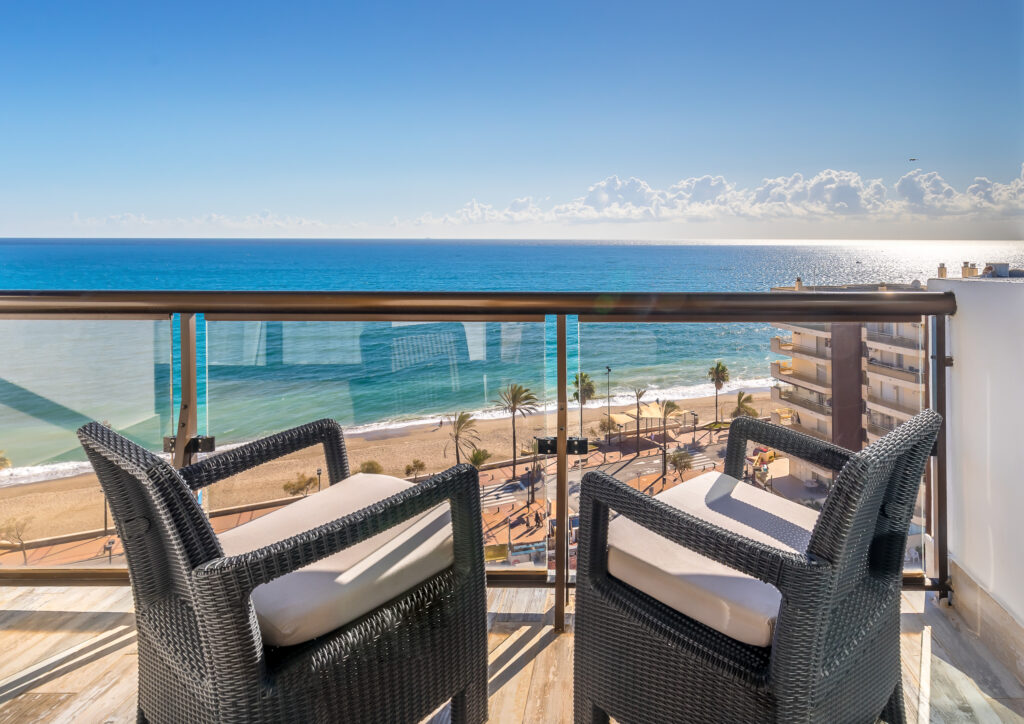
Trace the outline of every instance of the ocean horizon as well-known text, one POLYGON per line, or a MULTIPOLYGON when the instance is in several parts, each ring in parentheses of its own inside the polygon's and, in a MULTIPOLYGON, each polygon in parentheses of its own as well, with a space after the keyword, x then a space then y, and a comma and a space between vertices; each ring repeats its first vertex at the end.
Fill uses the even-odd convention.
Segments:
MULTIPOLYGON (((943 262, 955 276, 962 261, 1005 261, 1024 268, 1024 245, 1018 242, 768 243, 612 243, 332 240, 6 240, 1 240, 0 286, 7 289, 439 291, 761 292, 802 279, 805 285, 926 282, 943 262)), ((464 410, 484 419, 503 415, 494 405, 499 390, 512 381, 532 387, 547 410, 554 408, 554 319, 543 322, 409 324, 405 323, 213 321, 199 318, 200 433, 216 435, 219 446, 239 443, 324 415, 339 419, 350 433, 433 422, 441 415, 464 410)), ((177 330, 170 322, 2 320, 0 326, 8 345, 0 367, 0 443, 14 467, 0 473, 0 485, 75 469, 84 462, 73 438, 73 426, 84 419, 104 420, 155 450, 172 428, 179 400, 171 385, 177 363, 177 330), (123 395, 98 394, 83 369, 118 378, 123 395), (68 413, 54 414, 54 403, 68 413)), ((577 370, 592 376, 597 397, 587 407, 603 406, 609 390, 613 406, 631 403, 633 386, 648 388, 646 401, 703 397, 714 393, 705 371, 718 358, 730 366, 731 380, 722 393, 770 387, 771 338, 780 332, 767 324, 577 324, 570 319, 570 379, 577 370)))

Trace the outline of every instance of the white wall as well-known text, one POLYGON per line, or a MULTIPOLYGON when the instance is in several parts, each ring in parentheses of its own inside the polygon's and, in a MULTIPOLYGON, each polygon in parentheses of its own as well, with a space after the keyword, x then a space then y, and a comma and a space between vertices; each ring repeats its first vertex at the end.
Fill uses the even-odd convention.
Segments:
POLYGON ((928 280, 928 291, 954 291, 958 311, 949 318, 949 351, 954 360, 947 377, 948 503, 949 552, 952 559, 1020 623, 1024 625, 1024 279, 960 279, 928 280))

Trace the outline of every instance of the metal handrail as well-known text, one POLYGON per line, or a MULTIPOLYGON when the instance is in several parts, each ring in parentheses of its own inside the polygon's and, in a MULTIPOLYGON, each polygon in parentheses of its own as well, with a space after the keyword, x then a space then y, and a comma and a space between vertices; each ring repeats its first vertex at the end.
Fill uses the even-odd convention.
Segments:
POLYGON ((0 290, 0 316, 66 315, 95 315, 106 317, 184 313, 203 313, 209 316, 236 315, 265 320, 269 315, 311 319, 386 317, 390 319, 421 318, 501 318, 552 315, 579 315, 582 321, 669 321, 692 322, 738 321, 911 321, 924 315, 953 314, 957 308, 952 292, 834 293, 732 293, 710 292, 654 293, 588 292, 308 292, 286 291, 138 291, 0 290))

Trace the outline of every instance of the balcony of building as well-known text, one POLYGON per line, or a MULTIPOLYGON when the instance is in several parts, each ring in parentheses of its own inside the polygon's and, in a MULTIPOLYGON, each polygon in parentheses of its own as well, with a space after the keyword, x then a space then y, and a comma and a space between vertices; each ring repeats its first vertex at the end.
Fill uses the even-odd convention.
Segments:
POLYGON ((773 337, 770 344, 770 351, 775 354, 788 356, 796 358, 803 359, 820 364, 830 364, 831 360, 831 352, 829 348, 825 347, 814 347, 801 344, 779 337, 773 337))
POLYGON ((865 414, 862 419, 868 443, 873 443, 890 432, 896 427, 896 423, 883 420, 865 414))
POLYGON ((904 399, 900 400, 895 400, 882 396, 869 387, 864 396, 866 407, 869 411, 879 412, 893 416, 902 421, 904 421, 921 411, 920 405, 915 405, 904 399))
MULTIPOLYGON (((38 567, 22 566, 17 559, 26 549, 9 545, 0 569, 0 648, 17 653, 0 661, 0 720, 121 721, 135 718, 137 678, 136 634, 130 586, 119 560, 120 548, 104 522, 103 534, 29 550, 26 559, 38 567), (51 569, 58 556, 97 545, 82 558, 51 569)), ((528 510, 551 517, 548 525, 532 526, 529 521, 516 528, 507 506, 525 510, 527 490, 504 488, 508 460, 481 466, 481 491, 489 558, 487 614, 490 671, 488 677, 490 721, 572 721, 574 618, 571 586, 575 576, 574 517, 578 476, 567 469, 564 433, 561 460, 549 459, 540 496, 555 505, 528 510)), ((975 573, 965 574, 957 565, 976 566, 978 562, 963 552, 955 563, 941 557, 939 545, 925 541, 925 535, 951 541, 954 551, 964 551, 963 538, 984 542, 970 521, 955 519, 958 527, 947 537, 939 508, 917 517, 929 530, 916 532, 921 551, 936 551, 923 568, 905 568, 901 640, 904 690, 909 718, 920 721, 975 717, 979 720, 1010 721, 1024 713, 1024 690, 992 631, 1013 642, 1004 618, 991 625, 989 590, 1004 597, 1005 576, 997 585, 975 573), (948 592, 952 579, 965 596, 939 605, 936 595, 948 592)), ((289 368, 288 334, 274 338, 265 325, 259 335, 230 330, 241 349, 259 364, 246 366, 242 357, 208 360, 197 376, 205 385, 204 411, 216 420, 215 407, 257 379, 270 399, 304 393, 300 367, 289 368)), ((617 470, 642 492, 653 494, 665 486, 659 457, 670 439, 680 447, 701 435, 692 460, 719 469, 727 433, 716 426, 705 431, 697 427, 662 431, 664 440, 651 442, 644 435, 625 440, 621 446, 581 455, 579 474, 589 469, 617 470)), ((456 308, 444 299, 422 302, 421 315, 433 319, 464 315, 471 304, 481 309, 481 318, 500 316, 537 320, 537 309, 549 312, 557 323, 548 325, 541 316, 536 349, 548 350, 548 331, 558 338, 560 353, 548 364, 559 372, 559 394, 564 402, 571 393, 566 381, 565 314, 578 314, 591 324, 587 308, 555 305, 561 301, 537 300, 498 312, 476 300, 456 308)), ((155 373, 137 388, 152 396, 154 389, 170 388, 175 378, 174 411, 180 418, 189 406, 188 381, 156 364, 187 357, 177 336, 188 328, 176 320, 173 336, 166 318, 158 334, 138 335, 136 341, 155 340, 158 348, 147 364, 155 373), (173 356, 163 345, 170 338, 176 346, 173 356)), ((455 352, 449 329, 429 345, 408 337, 392 348, 391 362, 421 359, 425 350, 443 350, 440 367, 458 372, 464 386, 484 374, 455 352)), ((349 304, 363 305, 356 311, 296 299, 287 313, 301 317, 321 315, 332 324, 343 324, 354 315, 419 322, 365 297, 349 304)), ((829 434, 805 425, 814 414, 823 417, 826 406, 809 399, 793 400, 798 391, 778 389, 771 394, 783 406, 771 412, 772 421, 822 440, 829 434)), ((635 307, 600 311, 619 323, 625 318, 643 321, 678 322, 721 321, 720 312, 705 317, 682 306, 660 313, 649 299, 636 301, 635 307)), ((244 304, 218 299, 219 311, 207 315, 206 343, 226 330, 215 325, 248 324, 244 304)), ((287 502, 270 500, 253 507, 220 508, 212 518, 216 532, 287 502)), ((346 367, 342 386, 332 379, 332 392, 342 391, 352 405, 362 402, 359 375, 346 367)), ((959 425, 947 443, 960 455, 970 455, 977 445, 961 445, 955 435, 974 434, 959 425)), ((66 406, 50 411, 72 429, 82 416, 66 406)), ((500 328, 483 333, 506 353, 511 334, 500 328)), ((169 439, 173 460, 199 438, 169 439)), ((773 377, 795 383, 790 365, 772 363, 773 377)), ((936 452, 928 485, 936 486, 946 470, 936 452)), ((9 386, 2 391, 19 403, 27 399, 25 390, 9 386)), ((950 490, 966 485, 959 468, 953 466, 950 490)), ((127 319, 140 314, 137 299, 120 311, 127 319)), ((138 437, 145 436, 138 416, 131 416, 128 425, 138 437)), ((997 550, 988 551, 1003 569, 1013 565, 997 550)), ((412 369, 410 390, 423 385, 424 375, 412 369)), ((737 313, 738 322, 759 318, 760 311, 737 313)), ((701 470, 679 473, 677 484, 683 485, 701 470)), ((449 721, 447 707, 431 717, 430 721, 449 721)), ((939 500, 939 488, 933 487, 921 499, 939 500)), ((971 361, 954 371, 969 378, 971 361)), ((386 453, 387 433, 375 437, 386 453)), ((944 313, 935 318, 935 325, 947 325, 944 313)), ((1008 497, 1017 491, 999 480, 1008 497)), ((951 390, 963 383, 961 378, 951 378, 951 390)), ((66 459, 74 452, 70 446, 59 454, 66 459)), ((275 429, 286 427, 292 420, 280 420, 275 429)), ((983 420, 988 413, 978 410, 974 416, 983 420)), ((64 379, 57 390, 70 389, 64 379)), ((879 429, 873 420, 868 435, 879 429)), ((281 468, 291 478, 295 471, 281 468)))
POLYGON ((782 386, 772 387, 771 394, 771 401, 782 406, 795 408, 801 412, 819 419, 831 421, 832 410, 828 400, 820 401, 818 395, 809 395, 798 390, 798 388, 782 386))
POLYGON ((831 323, 799 322, 778 322, 771 325, 775 328, 793 333, 824 337, 831 337, 831 323))
POLYGON ((912 353, 919 356, 923 355, 924 337, 906 337, 862 327, 862 339, 869 348, 880 349, 903 354, 912 353))
POLYGON ((821 378, 801 373, 795 369, 791 361, 775 361, 770 364, 770 373, 773 378, 785 383, 798 386, 816 393, 827 395, 831 394, 831 386, 827 378, 821 378))
POLYGON ((869 381, 884 381, 895 382, 920 392, 924 387, 924 375, 922 370, 913 365, 900 366, 889 362, 885 362, 878 358, 870 356, 861 360, 861 368, 867 375, 869 381))
POLYGON ((772 423, 791 428, 796 431, 816 438, 822 440, 828 441, 832 438, 827 431, 820 430, 816 425, 812 425, 807 421, 802 420, 800 411, 793 408, 785 407, 773 409, 770 413, 770 419, 772 423))

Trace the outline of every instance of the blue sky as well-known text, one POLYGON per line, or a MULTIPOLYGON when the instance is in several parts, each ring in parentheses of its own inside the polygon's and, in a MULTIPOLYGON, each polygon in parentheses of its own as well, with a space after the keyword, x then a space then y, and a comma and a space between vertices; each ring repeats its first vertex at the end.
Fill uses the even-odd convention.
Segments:
POLYGON ((377 4, 6 3, 0 6, 0 235, 9 236, 509 236, 570 238, 869 237, 1021 238, 1024 225, 1024 5, 1017 0, 993 2, 803 3, 443 3, 377 4))

